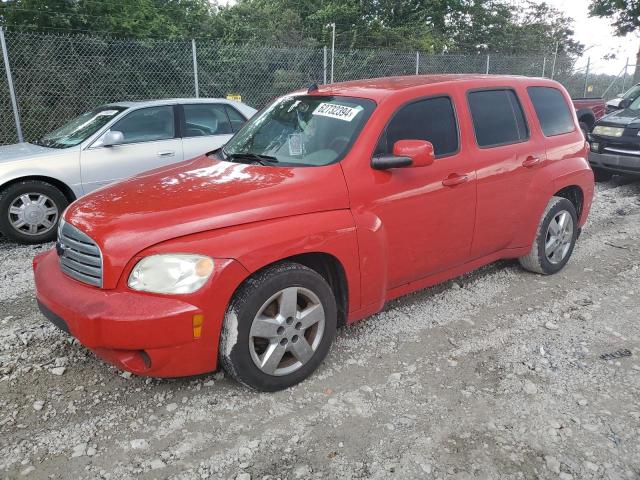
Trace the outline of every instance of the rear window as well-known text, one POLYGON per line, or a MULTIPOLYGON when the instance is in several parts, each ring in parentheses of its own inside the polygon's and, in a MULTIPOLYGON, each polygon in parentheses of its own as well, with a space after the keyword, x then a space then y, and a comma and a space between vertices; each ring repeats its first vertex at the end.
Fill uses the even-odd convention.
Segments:
POLYGON ((548 137, 568 133, 574 131, 575 127, 573 117, 563 94, 557 89, 550 87, 528 87, 527 91, 532 102, 544 134, 548 137))
POLYGON ((485 148, 522 142, 528 138, 528 129, 520 103, 514 91, 509 89, 473 91, 468 94, 468 101, 472 116, 476 139, 478 146, 485 148))
POLYGON ((390 122, 380 139, 376 151, 376 155, 392 154, 393 146, 397 141, 410 139, 417 140, 426 140, 433 144, 435 156, 440 157, 455 153, 458 149, 458 130, 453 106, 449 97, 436 97, 413 102, 399 109, 390 122))

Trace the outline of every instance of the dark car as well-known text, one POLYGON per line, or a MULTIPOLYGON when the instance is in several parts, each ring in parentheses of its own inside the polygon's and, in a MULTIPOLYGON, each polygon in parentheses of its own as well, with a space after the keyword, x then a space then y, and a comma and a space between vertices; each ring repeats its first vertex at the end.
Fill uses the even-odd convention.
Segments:
POLYGON ((621 109, 604 117, 598 121, 589 137, 590 147, 589 161, 594 171, 597 181, 606 181, 615 173, 635 175, 640 176, 640 97, 633 101, 623 100, 621 109))
POLYGON ((634 101, 638 98, 640 98, 640 83, 634 85, 623 93, 620 94, 606 103, 606 114, 611 113, 620 109, 623 108, 623 103, 626 99, 630 103, 634 101))

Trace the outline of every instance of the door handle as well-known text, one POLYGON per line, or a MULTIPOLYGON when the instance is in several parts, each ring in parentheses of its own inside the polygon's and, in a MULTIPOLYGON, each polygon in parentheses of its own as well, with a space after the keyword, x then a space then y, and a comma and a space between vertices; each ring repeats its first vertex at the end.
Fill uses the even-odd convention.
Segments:
POLYGON ((468 181, 469 179, 468 175, 451 174, 450 176, 446 178, 442 181, 442 185, 445 186, 450 187, 462 184, 468 181))
POLYGON ((175 151, 162 151, 157 153, 157 155, 160 157, 171 157, 175 156, 175 151))
POLYGON ((522 162, 522 166, 526 168, 530 168, 540 163, 540 159, 539 157, 529 156, 527 159, 522 162))

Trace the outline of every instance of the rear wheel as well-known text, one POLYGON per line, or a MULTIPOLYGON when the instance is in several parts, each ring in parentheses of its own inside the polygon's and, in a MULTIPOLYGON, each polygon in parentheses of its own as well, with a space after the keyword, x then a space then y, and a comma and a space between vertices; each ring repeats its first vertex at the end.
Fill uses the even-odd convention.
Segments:
POLYGON ((61 214, 68 204, 68 200, 60 190, 48 183, 36 180, 27 180, 12 184, 0 192, 0 232, 9 239, 19 243, 35 244, 55 240, 57 225, 61 214))
POLYGON ((238 381, 254 389, 265 391, 275 391, 287 388, 307 378, 320 364, 327 354, 335 334, 337 319, 337 309, 334 295, 330 287, 323 277, 308 267, 292 262, 285 262, 266 269, 247 280, 234 295, 226 314, 220 341, 220 358, 225 370, 238 381))
POLYGON ((568 199, 553 196, 549 202, 542 216, 531 251, 528 255, 519 259, 521 265, 526 269, 533 272, 544 274, 552 274, 561 270, 567 263, 573 251, 578 233, 578 222, 576 210, 573 204, 568 199))

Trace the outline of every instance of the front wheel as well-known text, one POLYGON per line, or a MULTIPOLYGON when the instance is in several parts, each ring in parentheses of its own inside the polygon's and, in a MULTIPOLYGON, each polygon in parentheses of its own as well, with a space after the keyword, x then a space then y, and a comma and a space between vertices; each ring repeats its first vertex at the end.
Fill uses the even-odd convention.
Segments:
POLYGON ((327 354, 335 335, 337 320, 336 300, 330 287, 322 276, 308 267, 292 262, 284 262, 268 268, 251 277, 239 288, 228 307, 222 330, 220 344, 220 360, 227 373, 242 384, 261 391, 275 391, 284 389, 296 384, 308 377, 320 364, 327 354))
POLYGON ((520 263, 526 270, 543 274, 554 274, 561 270, 567 263, 573 251, 578 233, 578 224, 577 213, 573 203, 564 198, 553 196, 549 202, 542 216, 530 254, 518 259, 520 263))
POLYGON ((19 243, 36 244, 55 240, 57 225, 61 214, 68 204, 68 200, 62 192, 51 184, 37 180, 25 180, 10 185, 0 192, 0 232, 9 239, 19 243))

